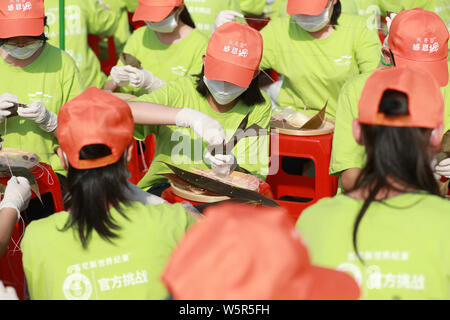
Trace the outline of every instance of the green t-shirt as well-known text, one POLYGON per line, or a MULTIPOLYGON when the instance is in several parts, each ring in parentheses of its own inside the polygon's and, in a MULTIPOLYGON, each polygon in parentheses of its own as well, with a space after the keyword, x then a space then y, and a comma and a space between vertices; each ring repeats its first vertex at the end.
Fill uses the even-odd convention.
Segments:
MULTIPOLYGON (((225 113, 220 113, 213 110, 205 98, 196 91, 195 77, 183 77, 171 82, 150 94, 140 97, 137 101, 146 101, 181 108, 189 108, 201 111, 220 122, 228 138, 232 136, 245 116, 250 112, 248 125, 257 124, 264 129, 268 129, 272 111, 271 100, 264 92, 265 103, 249 107, 241 102, 237 103, 233 109, 225 113)), ((156 146, 155 155, 149 170, 137 185, 144 190, 158 183, 166 182, 166 179, 156 175, 171 172, 161 161, 173 164, 188 170, 195 168, 209 168, 202 158, 206 151, 207 144, 191 130, 174 126, 136 126, 135 139, 143 139, 148 135, 154 133, 156 137, 156 146)), ((232 151, 239 165, 249 171, 254 175, 264 179, 268 172, 269 146, 269 139, 267 135, 262 137, 249 137, 241 139, 232 151)))
MULTIPOLYGON (((115 10, 119 16, 119 19, 117 23, 117 27, 114 33, 114 41, 117 55, 122 51, 128 38, 130 37, 131 33, 126 3, 124 1, 112 0, 103 0, 104 3, 113 10, 115 10)), ((108 58, 107 52, 108 48, 108 43, 106 38, 100 44, 101 50, 102 50, 100 54, 107 58, 108 58)))
POLYGON ((450 299, 450 247, 450 233, 450 201, 431 195, 416 193, 398 195, 385 201, 372 203, 362 219, 358 231, 358 251, 366 264, 364 265, 358 260, 353 249, 353 229, 355 220, 363 202, 344 195, 323 199, 303 211, 296 226, 308 247, 313 264, 349 272, 361 286, 361 299, 402 299, 406 300, 427 299, 450 299))
MULTIPOLYGON (((125 46, 124 51, 126 53, 131 54, 141 61, 142 67, 146 69, 162 80, 167 82, 186 75, 200 74, 203 65, 202 56, 206 51, 208 39, 196 29, 195 29, 186 37, 180 41, 170 45, 165 44, 159 40, 155 32, 146 27, 142 27, 134 31, 125 46)), ((142 89, 138 89, 129 85, 120 88, 119 92, 122 92, 139 96, 148 93, 142 89)), ((123 65, 122 61, 117 61, 119 66, 123 65)))
POLYGON ((239 0, 240 7, 242 12, 245 13, 257 15, 262 15, 263 13, 265 17, 269 17, 273 19, 281 17, 288 17, 287 10, 287 0, 239 0))
MULTIPOLYGON (((26 104, 41 101, 49 111, 57 114, 62 105, 78 95, 83 91, 79 73, 72 58, 66 53, 54 47, 47 43, 42 52, 36 60, 27 66, 22 68, 12 66, 0 58, 0 85, 3 93, 8 92, 17 96, 20 103, 26 104)), ((65 174, 58 157, 54 151, 59 145, 55 135, 44 131, 34 121, 18 116, 7 118, 6 136, 4 133, 4 123, 1 124, 2 144, 3 148, 15 148, 34 152, 40 157, 40 161, 51 165, 54 171, 61 174, 65 174)))
MULTIPOLYGON (((82 6, 78 0, 66 0, 65 5, 65 51, 69 53, 75 61, 80 71, 81 77, 85 87, 96 86, 94 87, 102 88, 107 79, 106 75, 102 72, 99 61, 95 54, 89 46, 87 39, 89 34, 94 34, 104 36, 112 36, 116 29, 119 17, 115 10, 107 10, 99 4, 97 0, 84 0, 82 6)), ((58 47, 60 46, 59 35, 59 0, 45 0, 45 8, 48 26, 47 35, 51 44, 58 47)))
POLYGON ((219 13, 224 10, 231 10, 239 12, 239 3, 235 0, 204 0, 200 1, 196 0, 185 0, 184 2, 195 24, 197 30, 201 32, 204 35, 209 38, 212 32, 212 29, 216 18, 219 13))
MULTIPOLYGON (((353 135, 353 120, 358 118, 358 103, 366 81, 372 73, 366 73, 357 76, 347 82, 343 87, 339 96, 337 107, 332 148, 329 173, 336 175, 345 170, 352 168, 363 168, 366 160, 364 147, 357 143, 353 135)), ((445 87, 441 88, 445 102, 445 116, 444 120, 445 132, 450 129, 450 84, 445 87)))
POLYGON ((327 117, 334 119, 337 100, 341 88, 347 80, 358 74, 375 70, 379 62, 381 46, 376 30, 369 30, 366 25, 366 19, 355 15, 348 15, 342 14, 339 20, 339 25, 327 39, 318 40, 313 37, 290 18, 282 18, 271 21, 261 32, 264 40, 264 49, 261 64, 262 69, 272 68, 283 75, 283 83, 276 103, 281 106, 290 106, 307 113, 315 113, 323 107, 328 100, 327 117))
POLYGON ((26 229, 21 245, 23 256, 23 265, 31 300, 89 299, 97 300, 150 299, 166 299, 168 292, 160 278, 172 251, 189 226, 195 222, 195 218, 184 210, 180 204, 172 205, 165 204, 145 206, 138 202, 134 202, 128 207, 122 206, 127 220, 114 209, 109 212, 115 223, 122 228, 115 232, 120 236, 111 243, 101 238, 94 229, 87 249, 83 249, 76 230, 71 229, 61 232, 69 216, 68 212, 61 212, 42 219, 31 222, 26 229))

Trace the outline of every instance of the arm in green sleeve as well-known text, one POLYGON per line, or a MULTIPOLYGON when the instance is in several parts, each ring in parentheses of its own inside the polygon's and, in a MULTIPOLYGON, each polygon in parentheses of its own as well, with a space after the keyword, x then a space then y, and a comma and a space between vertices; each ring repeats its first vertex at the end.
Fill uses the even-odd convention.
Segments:
POLYGON ((263 38, 263 55, 260 64, 260 69, 264 70, 272 68, 276 69, 276 63, 277 59, 276 58, 277 56, 275 52, 274 48, 277 47, 277 42, 273 26, 273 23, 269 22, 267 26, 261 30, 261 34, 263 38))
POLYGON ((378 67, 381 51, 381 43, 376 28, 370 29, 365 26, 360 26, 363 30, 360 35, 359 39, 354 44, 354 50, 356 59, 360 73, 364 73, 373 71, 378 67))
POLYGON ((352 168, 362 168, 365 162, 365 155, 364 148, 357 143, 353 135, 353 122, 358 116, 358 103, 360 91, 355 93, 351 90, 355 90, 347 83, 342 89, 338 99, 332 149, 330 164, 329 173, 335 175, 339 174, 343 171, 352 168))
POLYGON ((120 17, 118 10, 108 9, 99 4, 98 0, 85 0, 83 5, 87 7, 86 8, 88 13, 87 20, 87 24, 88 33, 103 36, 113 36, 118 24, 120 17))

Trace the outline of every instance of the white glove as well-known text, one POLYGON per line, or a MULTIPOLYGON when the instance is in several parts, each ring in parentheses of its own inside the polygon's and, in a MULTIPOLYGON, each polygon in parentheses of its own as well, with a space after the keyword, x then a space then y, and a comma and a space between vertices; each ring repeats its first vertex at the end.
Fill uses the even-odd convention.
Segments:
POLYGON ((221 144, 226 141, 226 137, 225 132, 220 122, 201 112, 193 109, 187 108, 183 108, 177 113, 175 121, 177 126, 180 127, 190 128, 199 136, 210 145, 214 145, 221 144))
POLYGON ((13 102, 18 103, 18 97, 10 93, 3 93, 0 97, 0 121, 1 121, 12 113, 10 111, 4 110, 13 106, 13 102))
POLYGON ((3 199, 0 204, 0 209, 5 208, 13 208, 17 210, 18 216, 18 221, 20 218, 20 212, 26 209, 29 203, 32 194, 29 182, 26 178, 22 177, 16 177, 14 176, 9 179, 4 195, 3 199))
POLYGON ((450 179, 450 158, 449 158, 442 160, 435 168, 435 172, 441 176, 445 177, 450 179))
POLYGON ((161 87, 166 83, 154 75, 149 71, 144 68, 139 69, 131 66, 125 66, 125 71, 129 72, 129 79, 130 85, 137 88, 141 88, 145 90, 149 93, 161 87))
POLYGON ((129 72, 127 72, 125 68, 127 66, 115 66, 111 68, 110 74, 115 85, 121 87, 125 86, 129 84, 129 72))
POLYGON ((213 32, 222 25, 228 22, 235 21, 236 17, 245 18, 243 17, 245 16, 238 12, 231 10, 224 10, 220 12, 219 13, 216 18, 212 28, 212 32, 213 32))
POLYGON ((57 115, 51 111, 47 110, 42 102, 35 102, 33 103, 26 106, 28 107, 19 107, 17 111, 18 115, 24 118, 35 121, 44 131, 49 132, 53 132, 57 127, 57 115))
POLYGON ((15 289, 14 288, 14 287, 7 286, 9 287, 5 287, 2 281, 0 281, 0 300, 19 300, 15 289))
POLYGON ((215 154, 213 157, 209 151, 205 154, 205 159, 208 159, 210 161, 213 172, 220 177, 225 177, 229 176, 230 172, 235 170, 237 163, 236 159, 233 154, 215 154))
POLYGON ((389 33, 392 22, 396 16, 398 14, 394 13, 391 13, 387 18, 386 16, 387 33, 387 35, 384 41, 383 46, 384 47, 388 47, 388 43, 389 33))

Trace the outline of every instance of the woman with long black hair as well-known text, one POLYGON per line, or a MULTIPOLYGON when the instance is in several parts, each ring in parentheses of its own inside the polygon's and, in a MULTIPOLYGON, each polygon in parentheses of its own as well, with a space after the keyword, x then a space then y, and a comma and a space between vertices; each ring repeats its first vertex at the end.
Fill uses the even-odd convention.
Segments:
POLYGON ((359 117, 354 123, 354 135, 356 140, 365 147, 367 161, 358 178, 354 188, 350 192, 320 201, 303 212, 296 225, 310 249, 313 262, 325 266, 332 267, 352 273, 362 288, 362 299, 450 299, 448 290, 450 270, 449 230, 450 226, 450 202, 440 196, 439 188, 431 167, 433 156, 440 146, 443 128, 444 101, 437 81, 426 71, 397 67, 376 71, 366 82, 359 104, 359 117))
POLYGON ((92 87, 63 106, 58 117, 58 137, 63 155, 62 159, 68 170, 67 180, 70 200, 66 205, 67 210, 30 223, 27 228, 21 244, 24 270, 31 299, 164 299, 168 294, 160 279, 160 275, 171 252, 185 231, 196 219, 179 204, 146 205, 133 199, 129 189, 127 163, 131 157, 134 121, 130 108, 124 101, 102 90, 92 87))

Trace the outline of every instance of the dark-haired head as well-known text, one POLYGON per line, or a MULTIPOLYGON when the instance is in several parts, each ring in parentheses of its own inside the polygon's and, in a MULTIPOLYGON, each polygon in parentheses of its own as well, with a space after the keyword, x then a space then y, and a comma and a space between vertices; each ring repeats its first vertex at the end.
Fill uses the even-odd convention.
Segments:
MULTIPOLYGON (((245 105, 250 107, 259 104, 264 103, 265 99, 261 92, 259 88, 259 78, 255 77, 251 82, 247 90, 243 93, 236 99, 243 102, 245 105)), ((196 89, 202 96, 206 98, 210 93, 203 79, 204 75, 204 68, 203 66, 201 73, 195 76, 197 79, 197 85, 196 89)))
MULTIPOLYGON (((92 169, 76 169, 69 164, 68 165, 67 186, 70 196, 64 207, 70 212, 69 219, 61 231, 64 231, 70 228, 75 228, 82 244, 83 248, 87 248, 93 229, 105 240, 112 242, 113 239, 118 237, 116 231, 120 229, 111 216, 109 212, 112 208, 116 209, 122 216, 126 217, 121 210, 120 205, 129 203, 127 193, 129 173, 127 166, 127 160, 129 160, 130 147, 117 162, 106 166, 92 169)), ((106 145, 100 144, 84 146, 80 152, 80 159, 95 159, 111 155, 111 151, 106 145)))
MULTIPOLYGON (((397 127, 377 125, 358 124, 356 120, 353 127, 356 140, 366 148, 366 164, 358 177, 354 187, 350 192, 359 191, 364 191, 364 203, 355 221, 353 232, 353 242, 354 250, 362 261, 358 252, 357 239, 358 228, 366 212, 373 201, 381 200, 380 194, 385 195, 390 193, 421 192, 439 196, 439 189, 430 165, 433 155, 433 141, 432 136, 438 134, 430 129, 415 127, 397 127)), ((388 90, 383 94, 378 111, 388 117, 395 117, 408 115, 408 99, 405 94, 397 91, 388 90)))

